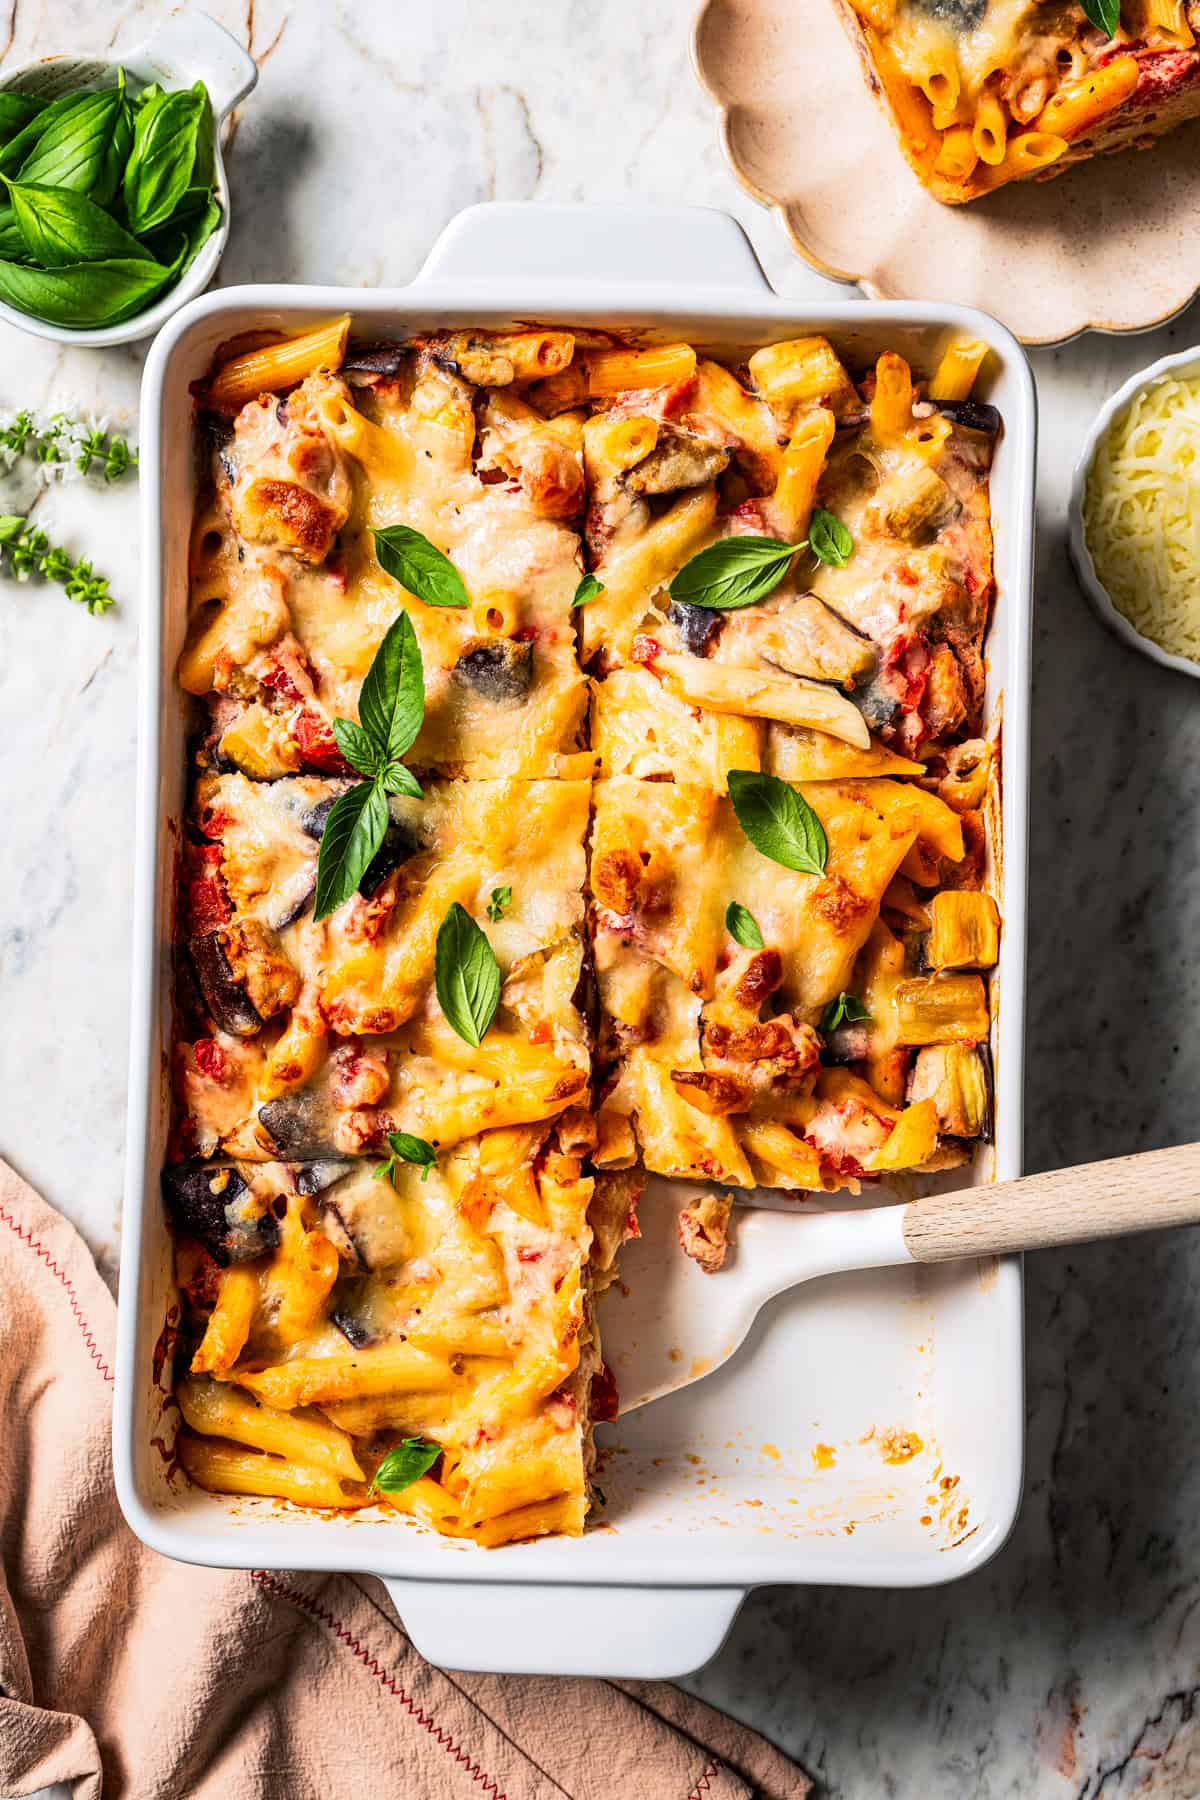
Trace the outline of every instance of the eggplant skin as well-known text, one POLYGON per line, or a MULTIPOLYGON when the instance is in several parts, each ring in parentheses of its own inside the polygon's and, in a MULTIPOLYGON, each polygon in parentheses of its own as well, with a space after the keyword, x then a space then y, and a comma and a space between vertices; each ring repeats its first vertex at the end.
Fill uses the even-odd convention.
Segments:
POLYGON ((394 343, 380 343, 352 347, 342 365, 342 372, 349 375, 360 373, 392 377, 398 375, 404 367, 407 359, 407 351, 403 345, 394 343))
POLYGON ((260 1211, 245 1181, 234 1168, 187 1164, 164 1168, 161 1188, 169 1214, 181 1230, 200 1241, 221 1266, 252 1260, 274 1249, 280 1240, 279 1224, 271 1210, 260 1211))
POLYGON ((691 654, 702 657, 706 655, 710 644, 719 633, 725 621, 722 613, 718 610, 685 602, 672 600, 668 606, 668 618, 678 629, 684 648, 691 654))
POLYGON ((253 1036, 263 1028, 264 1020, 234 976, 217 932, 191 938, 189 945, 191 958, 207 1006, 218 1027, 232 1035, 244 1037, 253 1036))
POLYGON ((274 1149, 283 1160, 318 1160, 328 1156, 331 1148, 325 1109, 314 1094, 302 1090, 265 1103, 259 1107, 257 1116, 260 1128, 269 1136, 274 1149))
POLYGON ((452 673, 454 679, 499 706, 513 707, 524 703, 530 690, 533 674, 533 652, 531 642, 497 638, 463 654, 454 666, 452 673))
POLYGON ((941 412, 954 423, 964 428, 992 436, 999 435, 1002 422, 1000 413, 996 408, 986 403, 971 400, 935 402, 941 412))

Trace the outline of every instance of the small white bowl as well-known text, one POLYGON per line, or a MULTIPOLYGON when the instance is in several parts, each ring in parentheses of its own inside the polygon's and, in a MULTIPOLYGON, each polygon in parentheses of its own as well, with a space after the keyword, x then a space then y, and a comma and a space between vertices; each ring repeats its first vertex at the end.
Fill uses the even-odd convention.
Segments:
POLYGON ((1194 677, 1200 677, 1200 662, 1171 653, 1136 630, 1130 621, 1118 610, 1096 571, 1086 539, 1083 512, 1086 484, 1096 452, 1113 419, 1137 394, 1168 375, 1200 376, 1200 347, 1166 355, 1129 379, 1102 407, 1092 425, 1075 468, 1068 514, 1070 554, 1080 581, 1100 618, 1127 644, 1163 666, 1194 677))
POLYGON ((77 330, 50 323, 0 301, 0 318, 34 336, 65 344, 104 347, 134 342, 152 336, 173 313, 203 291, 215 273, 229 236, 230 198, 220 145, 219 127, 226 116, 254 87, 259 76, 255 62, 231 35, 205 14, 187 9, 171 18, 145 42, 117 60, 84 59, 62 56, 45 58, 8 72, 0 80, 0 89, 54 97, 74 88, 109 85, 119 65, 125 68, 135 91, 157 81, 169 90, 185 88, 201 78, 208 89, 214 113, 215 189, 222 211, 221 221, 185 274, 164 296, 143 311, 113 326, 77 330))

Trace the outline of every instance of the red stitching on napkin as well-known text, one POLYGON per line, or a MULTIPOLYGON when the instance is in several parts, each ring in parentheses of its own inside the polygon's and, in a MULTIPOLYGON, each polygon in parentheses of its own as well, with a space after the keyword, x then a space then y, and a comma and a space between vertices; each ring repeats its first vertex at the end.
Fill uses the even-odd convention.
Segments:
POLYGON ((114 1376, 100 1350, 79 1304, 74 1285, 44 1244, 0 1206, 0 1220, 31 1248, 58 1280, 66 1292, 71 1309, 78 1323, 90 1355, 106 1382, 114 1383, 114 1376))
POLYGON ((452 1736, 427 1715, 421 1707, 400 1685, 394 1674, 382 1667, 373 1653, 333 1613, 299 1590, 279 1581, 267 1571, 253 1570, 250 1578, 261 1586, 277 1594, 331 1629, 388 1691, 402 1702, 416 1721, 447 1751, 494 1800, 507 1800, 505 1793, 454 1740, 452 1736))
POLYGON ((721 1766, 719 1759, 713 1758, 704 1769, 700 1777, 687 1796, 685 1800, 698 1800, 701 1795, 709 1790, 712 1777, 717 1773, 721 1766))

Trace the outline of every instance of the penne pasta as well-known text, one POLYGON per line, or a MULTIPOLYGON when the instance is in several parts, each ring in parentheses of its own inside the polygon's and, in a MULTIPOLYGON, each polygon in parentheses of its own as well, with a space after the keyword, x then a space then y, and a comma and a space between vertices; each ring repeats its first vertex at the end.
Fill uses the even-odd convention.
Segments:
POLYGON ((312 329, 299 337, 282 340, 231 358, 219 367, 203 388, 204 403, 214 411, 233 413, 262 394, 294 387, 318 369, 337 370, 344 359, 349 329, 349 315, 312 329))

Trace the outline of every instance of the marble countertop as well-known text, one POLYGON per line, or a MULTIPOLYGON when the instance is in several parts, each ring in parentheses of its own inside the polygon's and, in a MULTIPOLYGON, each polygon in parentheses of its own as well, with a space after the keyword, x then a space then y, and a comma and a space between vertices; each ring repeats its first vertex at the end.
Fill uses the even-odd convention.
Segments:
MULTIPOLYGON (((959 1585, 920 1592, 763 1590, 748 1602, 723 1653, 692 1685, 773 1737, 841 1800, 896 1795, 942 1800, 1193 1795, 1200 1791, 1200 1437, 1194 1396, 1200 1375, 1200 1240, 1179 1236, 1039 1256, 1028 1265, 1029 1436, 1027 1501, 1013 1539, 991 1566, 959 1585)), ((691 0, 596 0, 548 9, 540 0, 408 0, 207 2, 259 61, 262 80, 237 128, 228 165, 236 206, 221 280, 294 279, 369 284, 409 280, 444 223, 462 206, 485 199, 692 201, 727 208, 743 222, 779 291, 804 298, 839 293, 795 258, 773 220, 739 189, 722 162, 711 109, 687 64, 691 0)), ((1042 405, 1034 722, 1027 1168, 1035 1169, 1181 1141, 1198 1135, 1200 967, 1200 690, 1123 649, 1085 607, 1066 560, 1064 520, 1070 469, 1097 404, 1136 367, 1200 337, 1198 308, 1142 339, 1094 337, 1033 356, 1042 405)), ((0 1149, 78 1223, 105 1267, 116 1252, 123 1151, 139 549, 135 483, 55 485, 38 504, 41 525, 109 574, 120 607, 92 619, 50 587, 0 583, 0 758, 7 875, 0 888, 0 1149)), ((0 408, 70 406, 133 424, 140 353, 61 350, 0 326, 0 408)), ((171 7, 151 0, 117 10, 83 0, 70 10, 73 49, 132 45, 171 7)), ((4 67, 65 47, 66 8, 12 9, 4 67)))

